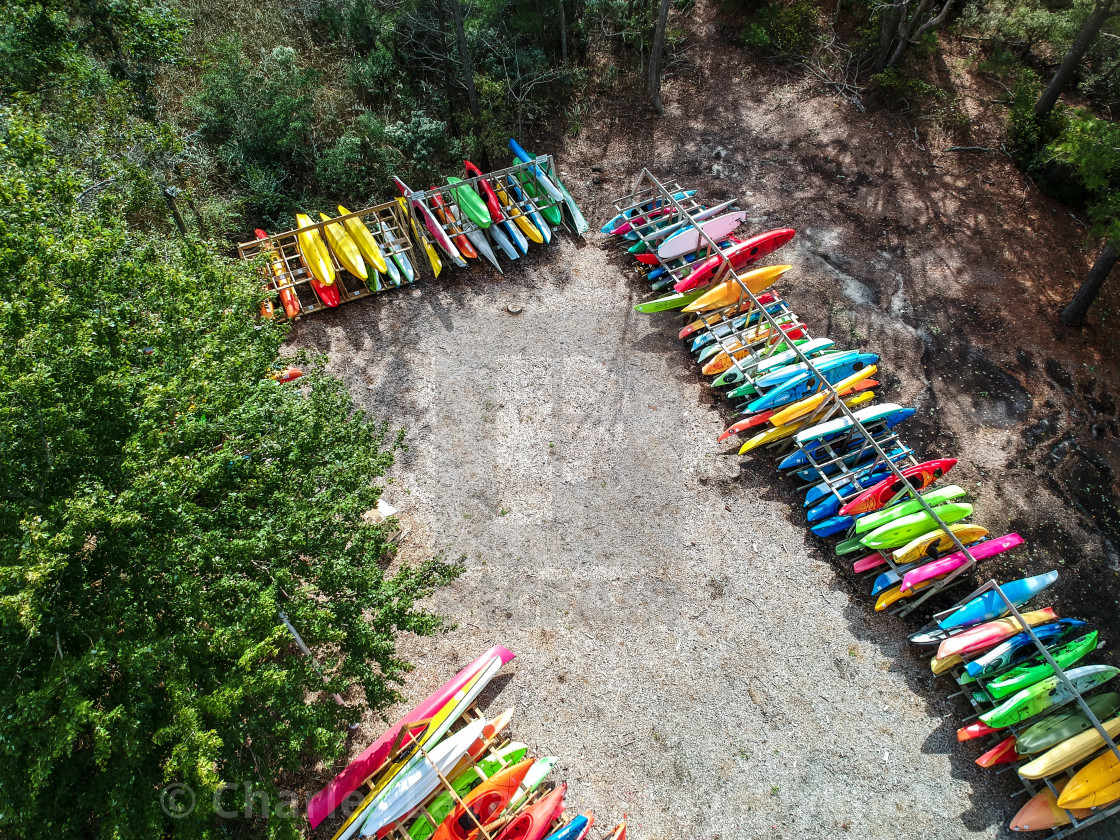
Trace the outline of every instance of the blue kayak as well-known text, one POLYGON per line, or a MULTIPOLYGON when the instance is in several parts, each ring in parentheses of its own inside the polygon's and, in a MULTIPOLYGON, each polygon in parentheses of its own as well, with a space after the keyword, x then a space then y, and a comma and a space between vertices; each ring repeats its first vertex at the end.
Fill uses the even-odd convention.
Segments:
MULTIPOLYGON (((812 358, 830 350, 834 345, 833 340, 826 338, 802 339, 794 342, 806 357, 812 358)), ((797 354, 791 349, 775 353, 759 365, 758 370, 765 370, 776 369, 783 365, 797 362, 797 354)), ((737 368, 733 366, 713 381, 712 386, 718 388, 738 385, 745 380, 744 374, 737 368)), ((774 304, 775 308, 779 308, 784 304, 780 303, 774 304)))
MULTIPOLYGON (((1013 666, 1035 655, 1039 650, 1026 632, 1022 632, 1006 640, 969 663, 965 666, 968 674, 974 677, 993 676, 1000 671, 1013 666)), ((1075 630, 1086 626, 1086 622, 1073 619, 1063 619, 1056 622, 1032 628, 1039 640, 1048 647, 1060 641, 1067 635, 1075 630)))
POLYGON ((806 371, 750 403, 744 413, 748 414, 784 406, 816 393, 821 384, 818 374, 831 384, 839 382, 860 370, 878 361, 879 355, 872 353, 859 353, 853 358, 847 358, 819 366, 817 372, 806 371))
MULTIPOLYGON (((937 623, 942 630, 948 631, 968 627, 1005 616, 1009 612, 1000 596, 993 590, 985 593, 971 600, 937 623)), ((1058 577, 1058 571, 1051 571, 1044 574, 1017 580, 1001 586, 1005 596, 1018 608, 1054 583, 1058 577)))
MULTIPOLYGON (((819 469, 815 467, 806 467, 796 472, 796 476, 804 482, 818 481, 824 477, 832 475, 839 471, 840 465, 833 463, 824 465, 819 469)), ((872 461, 878 457, 874 449, 868 448, 853 453, 843 458, 842 462, 845 467, 851 468, 872 461)), ((896 463, 906 457, 913 454, 909 447, 900 446, 889 450, 886 454, 891 461, 896 463)))
MULTIPOLYGON (((867 446, 867 442, 861 435, 843 443, 835 439, 852 431, 850 421, 845 427, 832 429, 822 438, 812 438, 809 443, 814 444, 789 454, 777 466, 781 471, 806 466, 809 462, 807 455, 811 453, 816 460, 827 456, 825 445, 831 442, 836 443, 846 450, 856 449, 867 446)), ((863 410, 855 413, 873 439, 877 442, 887 437, 888 432, 915 414, 915 409, 901 407, 895 404, 886 404, 873 407, 875 414, 867 413, 863 418, 858 415, 871 410, 863 410)), ((823 426, 830 424, 819 424, 823 426)))

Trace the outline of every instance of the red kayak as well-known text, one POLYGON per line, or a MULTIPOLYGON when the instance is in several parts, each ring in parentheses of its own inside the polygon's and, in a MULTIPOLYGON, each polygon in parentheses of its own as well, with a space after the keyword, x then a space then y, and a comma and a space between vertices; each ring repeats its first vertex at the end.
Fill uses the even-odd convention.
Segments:
POLYGON ((957 730, 958 741, 963 742, 982 737, 999 731, 980 721, 977 721, 957 730))
POLYGON ((471 259, 478 259, 478 254, 469 240, 457 227, 453 216, 447 206, 441 194, 433 192, 430 197, 434 209, 441 222, 448 228, 450 237, 458 250, 464 256, 471 259))
POLYGON ((958 462, 955 458, 928 461, 902 470, 902 475, 906 482, 899 480, 896 476, 892 475, 864 491, 839 509, 839 516, 848 516, 878 511, 905 489, 905 483, 920 491, 944 476, 958 462))
MULTIPOLYGON (((293 288, 289 287, 279 290, 281 300, 286 313, 289 318, 295 318, 300 312, 300 303, 293 288)), ((271 258, 270 263, 273 274, 278 277, 284 274, 283 262, 271 258)), ((268 234, 262 229, 255 229, 254 233, 258 240, 268 240, 268 234)), ((266 251, 271 256, 275 250, 269 245, 264 247, 261 251, 266 251)), ((272 307, 271 302, 266 301, 270 311, 272 307)), ((262 314, 264 314, 264 303, 262 303, 262 314)), ((271 314, 265 317, 272 317, 271 314)))
POLYGON ((463 796, 432 835, 432 840, 473 840, 479 835, 478 826, 488 824, 505 809, 516 794, 528 771, 535 762, 534 758, 527 758, 522 761, 497 772, 474 790, 463 796))
POLYGON ((1017 739, 1013 734, 983 754, 975 761, 980 767, 990 767, 1014 762, 1020 757, 1016 750, 1017 739))
POLYGON ((381 769, 403 730, 418 737, 424 730, 426 723, 414 726, 408 725, 418 721, 425 721, 441 708, 496 656, 505 664, 514 659, 514 654, 503 646, 496 645, 486 651, 397 722, 309 801, 307 810, 309 822, 313 828, 323 821, 350 794, 381 769))
POLYGON ((468 176, 477 178, 477 184, 482 193, 493 222, 499 223, 505 220, 502 206, 495 191, 480 169, 468 160, 463 161, 468 176))
POLYGON ((564 797, 567 786, 565 782, 534 804, 523 810, 512 819, 497 837, 497 840, 539 840, 546 835, 552 823, 564 811, 564 797))
POLYGON ((726 256, 715 254, 696 266, 689 275, 674 286, 676 292, 685 292, 707 284, 712 280, 725 259, 729 260, 733 269, 737 271, 753 264, 791 241, 796 233, 794 229, 786 228, 769 231, 739 242, 726 251, 726 256))

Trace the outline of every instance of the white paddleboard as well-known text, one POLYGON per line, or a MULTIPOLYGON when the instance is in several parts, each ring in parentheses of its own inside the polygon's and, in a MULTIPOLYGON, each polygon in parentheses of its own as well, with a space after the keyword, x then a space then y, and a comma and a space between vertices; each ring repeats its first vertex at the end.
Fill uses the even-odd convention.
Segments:
MULTIPOLYGON (((676 258, 695 251, 700 241, 701 237, 699 230, 691 228, 669 238, 658 247, 657 256, 663 260, 676 258)), ((724 238, 742 224, 746 217, 746 213, 742 210, 720 216, 703 223, 700 228, 712 239, 718 241, 724 238)))

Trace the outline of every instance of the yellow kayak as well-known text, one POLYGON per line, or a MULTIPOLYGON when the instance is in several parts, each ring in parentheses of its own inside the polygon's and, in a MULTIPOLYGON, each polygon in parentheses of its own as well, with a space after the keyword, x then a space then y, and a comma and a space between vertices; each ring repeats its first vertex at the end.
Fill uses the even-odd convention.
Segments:
POLYGON ((427 237, 421 230, 415 215, 409 212, 409 207, 407 201, 404 197, 397 197, 397 201, 403 214, 409 218, 415 239, 423 244, 435 277, 439 276, 443 266, 442 261, 432 244, 427 237))
POLYGON ((880 593, 874 607, 875 611, 883 611, 887 609, 895 603, 909 597, 934 583, 934 580, 928 580, 920 583, 904 592, 901 591, 901 583, 895 585, 880 593))
POLYGON ((497 180, 493 185, 499 200, 503 206, 503 210, 507 217, 513 220, 522 231, 529 239, 538 244, 544 244, 544 237, 536 226, 510 199, 497 180))
MULTIPOLYGON (((795 421, 786 425, 769 429, 756 435, 745 442, 740 449, 738 454, 742 455, 767 444, 792 436, 802 428, 802 424, 795 421)), ((873 400, 875 396, 875 391, 865 391, 844 400, 845 406, 854 407, 873 400)))
MULTIPOLYGON (((936 656, 931 660, 931 669, 934 674, 940 674, 950 670, 957 665, 962 664, 963 659, 957 652, 944 657, 936 656)), ((1023 620, 1027 625, 1032 627, 1055 620, 1055 614, 1050 608, 1021 613, 1023 620)), ((1022 626, 1018 620, 1013 618, 1005 618, 996 620, 980 626, 985 627, 1001 628, 1005 632, 997 639, 1002 640, 1020 631, 1022 626)), ((941 642, 944 646, 951 639, 941 642)))
MULTIPOLYGON (((1092 755, 1105 745, 1103 739, 1095 728, 1090 728, 1060 743, 1019 769, 1019 774, 1024 778, 1037 780, 1062 771, 1076 764, 1092 755)), ((1120 732, 1120 716, 1101 722, 1109 736, 1115 740, 1120 732)))
MULTIPOLYGON (((717 309, 734 304, 743 296, 742 290, 738 283, 732 278, 720 284, 683 308, 683 312, 700 312, 717 309)), ((777 265, 759 268, 742 275, 741 279, 753 295, 757 295, 771 285, 788 270, 792 269, 793 265, 777 265)))
MULTIPOLYGON (((955 550, 955 543, 941 530, 933 534, 922 535, 906 545, 894 551, 893 558, 896 565, 904 565, 916 562, 925 558, 931 558, 931 553, 936 557, 947 551, 955 550)), ((961 523, 952 525, 948 528, 966 546, 988 535, 988 531, 982 527, 961 523)))
MULTIPOLYGON (((775 426, 784 425, 809 413, 821 406, 826 399, 830 396, 830 392, 823 391, 805 398, 777 412, 771 417, 769 422, 775 426)), ((870 378, 878 371, 877 364, 871 364, 846 378, 834 386, 835 390, 842 396, 866 379, 870 378)))
POLYGON ((1087 808, 1107 805, 1120 799, 1120 761, 1110 749, 1076 773, 1063 791, 1058 801, 1059 808, 1087 808))
POLYGON ((355 242, 347 232, 343 225, 337 222, 331 222, 329 217, 324 213, 320 213, 321 220, 330 223, 325 225, 323 229, 331 248, 341 265, 352 274, 364 280, 367 279, 367 270, 361 254, 355 242))
MULTIPOLYGON (((379 273, 385 274, 389 271, 377 242, 361 219, 354 217, 343 220, 343 224, 362 255, 379 273)), ((343 216, 348 216, 351 212, 341 205, 337 205, 337 210, 343 216)))
POLYGON ((296 214, 296 219, 299 230, 297 234, 297 246, 303 260, 314 278, 323 285, 330 285, 334 283, 336 278, 336 273, 325 243, 315 230, 302 230, 315 224, 306 214, 296 214))

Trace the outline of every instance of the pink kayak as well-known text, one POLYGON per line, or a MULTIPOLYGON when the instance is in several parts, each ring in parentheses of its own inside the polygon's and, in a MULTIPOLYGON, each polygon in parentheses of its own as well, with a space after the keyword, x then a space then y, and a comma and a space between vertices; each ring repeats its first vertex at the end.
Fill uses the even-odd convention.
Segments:
POLYGON ((641 227, 653 219, 666 215, 677 213, 676 207, 669 207, 655 209, 646 215, 632 220, 628 220, 611 231, 611 235, 623 235, 632 231, 637 227, 641 227))
MULTIPOLYGON (((972 628, 943 640, 940 644, 935 659, 945 659, 951 656, 961 656, 986 649, 1023 631, 1017 619, 1011 618, 1004 618, 988 622, 972 628)), ((1024 617, 1031 626, 1056 620, 1058 615, 1050 607, 1028 613, 1023 613, 1024 617)))
POLYGON ((878 551, 857 561, 853 565, 853 570, 857 575, 862 573, 886 564, 886 559, 884 555, 878 551))
MULTIPOLYGON (((351 793, 357 789, 383 766, 399 734, 411 723, 429 719, 442 707, 495 657, 499 657, 503 665, 512 660, 515 655, 503 646, 495 645, 482 654, 398 721, 356 759, 335 777, 329 784, 310 799, 307 810, 310 825, 313 829, 326 818, 351 793)), ((417 735, 424 727, 413 727, 417 735)))
POLYGON ((725 259, 730 261, 732 268, 738 271, 751 265, 772 253, 792 240, 796 232, 790 228, 769 231, 738 242, 726 250, 726 257, 716 254, 706 259, 693 269, 689 275, 674 286, 675 292, 685 292, 710 283, 725 259))
MULTIPOLYGON (((907 593, 919 584, 950 573, 968 563, 967 558, 963 552, 958 551, 909 571, 903 577, 900 588, 900 593, 907 593)), ((968 550, 977 561, 989 558, 1022 544, 1024 539, 1015 532, 999 538, 986 541, 972 547, 968 550)))

